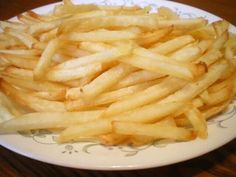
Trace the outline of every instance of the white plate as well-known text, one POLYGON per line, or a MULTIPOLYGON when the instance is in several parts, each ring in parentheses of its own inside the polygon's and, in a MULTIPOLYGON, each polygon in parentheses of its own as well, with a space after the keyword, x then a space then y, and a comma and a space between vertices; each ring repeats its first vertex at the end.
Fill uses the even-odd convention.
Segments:
MULTIPOLYGON (((54 135, 47 132, 34 132, 30 135, 22 135, 18 134, 12 135, 0 135, 0 144, 5 147, 11 150, 28 157, 45 162, 64 166, 85 169, 114 170, 124 170, 145 168, 162 166, 179 162, 199 156, 215 149, 227 143, 236 137, 236 133, 235 129, 236 123, 236 99, 230 106, 228 110, 209 123, 209 136, 207 140, 199 140, 199 139, 189 142, 174 143, 166 145, 154 144, 137 148, 133 148, 125 146, 113 147, 106 147, 94 142, 82 142, 78 143, 57 145, 54 140, 54 135)), ((207 18, 210 22, 220 19, 220 18, 202 10, 189 6, 169 1, 143 0, 80 0, 80 3, 93 3, 107 5, 138 5, 143 6, 150 5, 155 9, 160 6, 166 6, 176 11, 183 17, 194 17, 201 16, 207 18)), ((37 13, 45 13, 52 10, 55 4, 52 4, 36 9, 37 13)), ((235 27, 231 27, 232 31, 236 32, 235 27)))

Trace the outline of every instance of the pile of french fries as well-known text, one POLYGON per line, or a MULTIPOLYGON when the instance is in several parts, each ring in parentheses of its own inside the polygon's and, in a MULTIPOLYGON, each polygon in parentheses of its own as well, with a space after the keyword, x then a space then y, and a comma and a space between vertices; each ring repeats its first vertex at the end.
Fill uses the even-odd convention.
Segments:
POLYGON ((207 120, 224 110, 232 100, 236 92, 235 65, 236 35, 229 32, 229 23, 223 20, 209 23, 203 18, 192 18, 184 19, 168 8, 160 6, 155 13, 150 13, 151 7, 141 8, 137 6, 130 7, 114 6, 76 5, 68 0, 64 0, 63 4, 56 6, 52 13, 42 15, 29 11, 17 16, 18 21, 0 21, 1 30, 0 37, 0 98, 0 114, 2 122, 0 124, 0 133, 4 134, 20 131, 47 129, 58 133, 57 143, 62 143, 87 139, 97 140, 106 145, 117 145, 124 144, 141 145, 162 139, 181 141, 188 141, 198 138, 207 139, 207 120))

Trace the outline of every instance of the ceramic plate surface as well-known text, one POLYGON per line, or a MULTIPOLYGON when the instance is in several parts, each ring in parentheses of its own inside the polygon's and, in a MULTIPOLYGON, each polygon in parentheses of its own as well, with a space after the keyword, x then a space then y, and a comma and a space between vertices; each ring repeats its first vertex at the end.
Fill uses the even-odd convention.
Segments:
MULTIPOLYGON (((198 139, 193 141, 167 144, 163 143, 156 143, 136 148, 125 146, 109 147, 101 145, 95 142, 82 142, 70 144, 64 144, 58 145, 54 140, 56 135, 53 134, 47 131, 33 131, 29 134, 0 135, 0 144, 5 147, 13 151, 28 157, 45 162, 58 165, 77 168, 86 169, 115 170, 122 170, 137 169, 155 167, 176 163, 199 156, 222 146, 236 137, 236 133, 235 129, 236 123, 236 100, 234 100, 225 112, 208 122, 209 136, 207 140, 200 140, 198 139)), ((211 22, 221 18, 202 10, 189 6, 169 1, 153 0, 79 0, 74 3, 92 3, 106 5, 124 5, 129 6, 134 5, 138 5, 143 7, 149 5, 154 9, 160 6, 166 6, 176 11, 183 17, 203 17, 207 19, 211 22)), ((35 9, 36 12, 43 14, 51 11, 56 4, 52 4, 35 9)), ((231 31, 236 32, 235 27, 231 26, 231 31)))

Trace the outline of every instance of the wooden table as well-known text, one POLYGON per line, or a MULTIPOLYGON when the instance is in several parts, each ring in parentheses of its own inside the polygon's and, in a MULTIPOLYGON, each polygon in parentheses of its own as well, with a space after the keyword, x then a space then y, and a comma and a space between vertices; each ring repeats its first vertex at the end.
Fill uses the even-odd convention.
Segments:
MULTIPOLYGON (((212 152, 197 158, 180 163, 163 167, 149 169, 143 170, 110 172, 112 171, 94 171, 74 169, 52 165, 29 159, 8 150, 0 146, 0 177, 33 177, 40 176, 44 177, 49 176, 66 176, 70 177, 79 176, 85 177, 89 176, 96 177, 109 177, 114 176, 118 177, 127 176, 131 177, 150 176, 158 176, 165 177, 163 176, 174 177, 213 177, 217 176, 222 177, 236 177, 236 139, 226 145, 212 152)), ((175 0, 175 1, 195 6, 213 13, 226 19, 230 22, 236 25, 236 17, 235 13, 236 7, 236 1, 232 0, 208 0, 210 1, 202 0, 175 0)), ((51 3, 56 2, 56 0, 0 0, 0 19, 4 20, 16 15, 27 10, 51 3)))

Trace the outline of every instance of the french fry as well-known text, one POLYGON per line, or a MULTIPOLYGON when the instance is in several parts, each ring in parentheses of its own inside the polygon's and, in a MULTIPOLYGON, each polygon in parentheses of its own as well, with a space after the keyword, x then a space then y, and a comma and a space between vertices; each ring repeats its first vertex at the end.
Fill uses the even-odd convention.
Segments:
POLYGON ((64 128, 77 124, 79 124, 99 119, 99 118, 103 111, 99 110, 101 111, 93 111, 73 112, 52 112, 34 113, 30 113, 20 116, 13 120, 7 121, 0 125, 0 131, 1 133, 6 132, 27 131, 27 130, 38 129, 59 128, 64 128))
POLYGON ((85 99, 90 99, 94 98, 104 91, 107 90, 119 81, 124 77, 131 72, 135 70, 135 68, 131 66, 124 64, 120 64, 106 71, 96 78, 93 81, 81 88, 82 96, 85 99), (111 76, 113 77, 108 77, 111 76))
POLYGON ((125 46, 120 47, 104 51, 94 54, 82 57, 80 57, 76 59, 69 60, 60 64, 55 67, 58 69, 68 69, 82 66, 93 63, 102 63, 109 62, 113 61, 122 56, 127 55, 128 55, 132 48, 133 47, 129 45, 125 45, 125 46))
POLYGON ((60 81, 65 82, 63 81, 68 81, 84 77, 90 75, 94 74, 102 70, 102 65, 99 63, 95 63, 93 64, 87 65, 76 68, 72 69, 74 70, 68 69, 59 69, 55 68, 51 70, 46 74, 46 78, 51 81, 60 81))
POLYGON ((168 41, 155 47, 155 46, 150 49, 153 52, 160 54, 167 54, 176 50, 194 41, 194 38, 192 36, 188 35, 183 35, 185 36, 181 36, 168 41))
POLYGON ((176 92, 172 95, 170 95, 164 99, 160 101, 162 103, 173 102, 177 100, 180 101, 186 101, 195 97, 211 85, 220 78, 224 70, 225 71, 227 69, 228 65, 227 63, 223 61, 215 64, 209 68, 208 73, 207 73, 204 75, 198 80, 196 82, 190 83, 184 86, 183 88, 176 92))
POLYGON ((98 135, 110 133, 112 130, 111 120, 96 120, 96 121, 92 121, 87 123, 71 126, 65 129, 59 136, 57 141, 60 143, 68 142, 71 141, 75 141, 80 139, 84 137, 90 136, 98 136, 98 135))
POLYGON ((165 75, 160 74, 152 72, 151 72, 144 70, 139 70, 141 71, 136 71, 132 73, 125 77, 113 87, 113 89, 117 89, 126 87, 137 84, 145 82, 156 79, 164 77, 165 75))
POLYGON ((182 107, 182 106, 187 103, 181 102, 171 102, 165 103, 153 102, 155 103, 148 104, 142 107, 139 107, 123 113, 116 115, 112 116, 108 116, 109 119, 116 121, 139 122, 144 123, 151 123, 156 122, 167 116, 168 116, 176 111, 182 107))
POLYGON ((1 60, 5 60, 4 59, 10 64, 13 66, 19 67, 25 69, 33 69, 36 65, 37 64, 37 60, 33 59, 25 58, 17 56, 12 56, 8 55, 4 54, 6 55, 1 55, 1 60))
POLYGON ((188 141, 194 139, 195 136, 193 132, 190 130, 183 128, 176 127, 170 126, 162 126, 155 124, 147 124, 128 122, 130 123, 125 122, 117 121, 112 123, 113 127, 113 128, 116 133, 127 135, 141 135, 153 137, 156 139, 171 139, 181 141, 188 141))
POLYGON ((123 112, 131 110, 144 105, 150 103, 166 96, 174 92, 179 89, 187 83, 183 80, 169 77, 169 78, 164 79, 162 82, 152 86, 127 98, 114 103, 110 105, 104 114, 107 116, 116 115, 123 112))
POLYGON ((108 42, 120 40, 126 40, 135 39, 137 35, 136 34, 129 31, 123 31, 125 30, 119 31, 118 31, 100 30, 96 30, 96 31, 87 32, 83 33, 79 32, 74 32, 64 35, 66 36, 61 36, 62 39, 64 39, 72 41, 85 41, 102 42, 108 42))
POLYGON ((21 79, 17 78, 5 77, 3 75, 3 80, 4 80, 11 84, 22 88, 34 90, 39 91, 54 91, 65 90, 66 88, 67 87, 61 84, 57 83, 56 83, 45 81, 36 81, 28 79, 21 79))
POLYGON ((50 41, 45 49, 42 54, 33 72, 34 72, 34 78, 39 80, 43 78, 41 77, 44 77, 47 72, 47 71, 50 66, 52 59, 52 58, 54 54, 58 48, 60 44, 60 41, 58 39, 54 39, 50 41))
POLYGON ((206 139, 207 137, 207 126, 205 118, 204 118, 202 113, 197 109, 193 107, 190 107, 185 113, 185 114, 191 123, 194 129, 197 133, 198 137, 203 138, 201 139, 206 139))
POLYGON ((29 94, 26 92, 21 91, 15 88, 6 82, 4 81, 1 82, 1 87, 4 93, 10 97, 14 100, 23 105, 30 108, 30 109, 41 112, 52 111, 61 112, 65 112, 65 108, 63 103, 61 102, 44 100, 29 94))
POLYGON ((81 110, 88 108, 97 106, 102 105, 104 105, 121 100, 128 96, 140 91, 155 83, 155 82, 152 81, 150 82, 135 85, 133 86, 127 87, 112 91, 103 93, 96 98, 96 100, 92 101, 86 101, 84 100, 79 98, 80 95, 81 98, 81 95, 77 94, 79 95, 71 95, 69 91, 66 96, 70 98, 68 99, 76 99, 77 97, 80 99, 74 100, 72 100, 65 102, 66 109, 70 111, 81 110))

